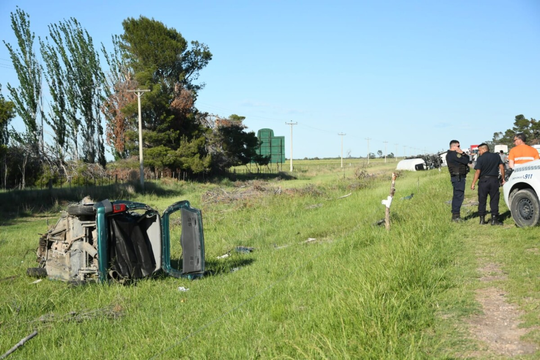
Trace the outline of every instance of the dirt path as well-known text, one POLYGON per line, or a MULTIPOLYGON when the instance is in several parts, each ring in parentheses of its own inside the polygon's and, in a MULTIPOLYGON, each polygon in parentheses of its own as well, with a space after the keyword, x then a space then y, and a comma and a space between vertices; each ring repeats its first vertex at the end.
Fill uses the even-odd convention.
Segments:
POLYGON ((480 281, 487 283, 485 288, 477 290, 476 295, 476 299, 481 305, 483 310, 483 314, 471 317, 468 322, 472 337, 479 342, 481 349, 467 354, 464 358, 483 358, 487 359, 506 358, 535 353, 538 349, 536 345, 522 341, 521 338, 528 333, 529 329, 520 328, 520 317, 522 313, 515 305, 511 304, 507 301, 505 292, 493 286, 489 286, 489 283, 507 279, 497 264, 489 263, 483 266, 480 270, 482 276, 480 281))

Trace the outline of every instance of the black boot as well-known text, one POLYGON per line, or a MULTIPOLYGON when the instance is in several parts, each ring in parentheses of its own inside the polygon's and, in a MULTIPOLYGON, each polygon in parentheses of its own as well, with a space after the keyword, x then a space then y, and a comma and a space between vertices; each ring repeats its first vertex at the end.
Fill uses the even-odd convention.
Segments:
POLYGON ((497 216, 493 215, 492 216, 491 221, 491 225, 503 225, 503 223, 499 221, 497 216))
POLYGON ((452 221, 455 222, 461 222, 462 220, 459 213, 455 214, 453 212, 452 217, 452 221))
POLYGON ((480 218, 479 224, 482 225, 489 223, 485 220, 485 215, 481 215, 480 218))

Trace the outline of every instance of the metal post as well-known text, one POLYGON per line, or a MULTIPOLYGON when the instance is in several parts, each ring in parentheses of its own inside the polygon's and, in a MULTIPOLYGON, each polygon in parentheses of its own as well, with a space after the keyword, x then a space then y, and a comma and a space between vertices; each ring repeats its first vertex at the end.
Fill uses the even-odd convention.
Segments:
POLYGON ((389 142, 385 141, 384 140, 385 148, 385 156, 384 154, 385 164, 387 161, 387 143, 389 142))
POLYGON ((145 89, 138 89, 136 90, 128 90, 128 92, 132 92, 136 93, 138 100, 138 116, 139 138, 139 149, 140 171, 140 181, 141 187, 144 191, 144 175, 143 154, 142 131, 142 126, 141 103, 141 97, 144 92, 148 92, 151 90, 145 89))
POLYGON ((286 121, 286 124, 291 126, 291 142, 290 140, 291 145, 290 164, 290 172, 294 171, 293 170, 293 125, 297 125, 297 122, 293 123, 292 122, 288 123, 286 121))
POLYGON ((341 136, 341 168, 343 168, 343 136, 347 135, 344 133, 338 133, 339 136, 341 136))

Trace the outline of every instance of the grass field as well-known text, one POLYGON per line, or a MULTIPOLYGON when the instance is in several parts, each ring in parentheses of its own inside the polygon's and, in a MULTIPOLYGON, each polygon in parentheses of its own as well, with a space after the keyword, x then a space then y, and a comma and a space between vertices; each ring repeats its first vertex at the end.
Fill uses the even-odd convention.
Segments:
MULTIPOLYGON (((265 180, 223 180, 209 183, 173 182, 148 183, 144 195, 131 186, 112 186, 103 188, 1 193, 0 261, 0 353, 4 353, 36 329, 38 334, 8 358, 12 359, 405 359, 508 358, 488 349, 471 334, 468 319, 483 313, 475 294, 488 283, 480 281, 480 268, 485 264, 497 264, 505 276, 490 284, 506 294, 506 299, 521 310, 520 326, 529 330, 522 340, 540 346, 540 255, 539 228, 516 229, 501 198, 505 226, 479 226, 474 202, 477 193, 467 189, 462 215, 468 220, 461 224, 450 223, 451 186, 446 171, 399 172, 391 212, 391 229, 377 225, 386 213, 381 201, 388 196, 395 159, 350 162, 330 161, 294 161, 295 172, 265 180), (58 218, 58 210, 86 195, 96 198, 127 199, 144 202, 162 211, 173 202, 187 200, 203 212, 207 277, 194 281, 158 275, 129 285, 99 284, 71 287, 62 282, 46 280, 36 283, 24 273, 34 265, 39 236, 58 218), (254 247, 255 251, 247 254, 234 252, 236 246, 254 247), (231 257, 217 259, 230 250, 231 257)), ((181 258, 178 229, 172 228, 173 259, 181 258)), ((520 359, 539 359, 540 352, 521 355, 520 359)))

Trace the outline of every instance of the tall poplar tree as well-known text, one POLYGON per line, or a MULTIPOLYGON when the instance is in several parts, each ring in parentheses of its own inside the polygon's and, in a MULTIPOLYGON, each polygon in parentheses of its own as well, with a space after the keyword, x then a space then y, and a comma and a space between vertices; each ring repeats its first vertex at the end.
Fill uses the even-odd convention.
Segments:
POLYGON ((3 41, 8 50, 19 81, 19 87, 15 87, 8 83, 7 88, 10 94, 10 97, 14 104, 16 113, 21 117, 26 127, 27 137, 37 146, 39 142, 40 127, 37 119, 42 113, 41 105, 42 91, 41 83, 42 79, 42 71, 34 50, 34 45, 35 35, 30 29, 30 19, 29 15, 17 7, 15 13, 11 13, 11 27, 14 32, 17 39, 18 48, 15 48, 10 44, 3 41))
POLYGON ((26 128, 24 132, 20 133, 13 133, 13 139, 19 143, 21 155, 24 160, 18 163, 18 167, 21 173, 21 183, 20 187, 24 189, 26 182, 26 167, 28 158, 38 157, 39 151, 39 147, 40 139, 43 144, 43 126, 38 125, 38 118, 43 119, 43 113, 41 105, 42 99, 42 70, 34 51, 34 45, 35 35, 30 29, 30 16, 18 7, 15 12, 10 14, 11 22, 11 27, 15 34, 18 46, 16 49, 10 44, 3 41, 8 50, 13 65, 17 74, 20 86, 16 87, 7 82, 7 88, 9 92, 9 96, 14 105, 15 112, 20 116, 24 123, 26 128))
POLYGON ((105 77, 100 64, 99 55, 94 47, 92 39, 88 33, 75 18, 71 18, 67 21, 49 25, 49 32, 51 43, 47 41, 40 41, 42 54, 46 67, 46 77, 53 100, 51 107, 52 112, 48 122, 53 129, 59 146, 69 150, 74 160, 82 158, 85 162, 105 164, 104 133, 101 115, 102 97, 102 91, 105 81, 105 77))

